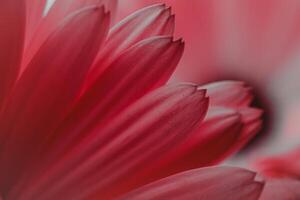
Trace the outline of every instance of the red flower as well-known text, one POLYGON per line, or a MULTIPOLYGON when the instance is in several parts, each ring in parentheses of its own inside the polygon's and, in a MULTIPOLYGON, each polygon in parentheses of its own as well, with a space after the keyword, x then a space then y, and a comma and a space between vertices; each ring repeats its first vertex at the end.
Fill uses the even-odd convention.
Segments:
POLYGON ((157 5, 145 8, 130 16, 109 29, 110 13, 114 13, 115 1, 57 0, 47 15, 43 17, 45 1, 3 0, 0 4, 0 61, 1 65, 0 92, 1 113, 0 118, 0 192, 4 200, 51 200, 119 199, 163 199, 167 198, 190 199, 243 199, 257 199, 261 192, 264 183, 255 180, 255 173, 243 169, 226 167, 195 168, 208 166, 219 162, 239 149, 253 136, 260 125, 260 109, 250 108, 251 98, 250 90, 241 82, 225 82, 202 86, 191 84, 184 84, 164 86, 175 69, 183 51, 183 42, 179 40, 173 41, 174 18, 164 5, 157 5), (131 190, 157 180, 156 182, 130 193, 131 190), (164 178, 170 175, 190 169, 194 170, 164 178))

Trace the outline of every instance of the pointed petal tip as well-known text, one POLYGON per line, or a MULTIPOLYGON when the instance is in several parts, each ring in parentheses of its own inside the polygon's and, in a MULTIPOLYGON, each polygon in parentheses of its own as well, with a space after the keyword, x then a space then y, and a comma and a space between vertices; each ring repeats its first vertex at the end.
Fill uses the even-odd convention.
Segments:
POLYGON ((244 108, 239 111, 241 114, 243 118, 244 123, 249 123, 260 120, 262 117, 264 113, 265 112, 261 109, 257 108, 247 107, 248 108, 244 108))
POLYGON ((153 4, 149 6, 147 6, 139 10, 138 12, 147 10, 151 9, 150 10, 154 9, 153 10, 165 11, 169 9, 168 8, 166 4, 164 3, 155 3, 157 4, 153 4))
POLYGON ((165 7, 165 12, 166 12, 170 15, 172 13, 172 9, 171 6, 164 5, 165 7))
POLYGON ((184 45, 185 42, 184 42, 183 38, 178 38, 180 39, 174 40, 174 43, 178 43, 179 44, 184 45))

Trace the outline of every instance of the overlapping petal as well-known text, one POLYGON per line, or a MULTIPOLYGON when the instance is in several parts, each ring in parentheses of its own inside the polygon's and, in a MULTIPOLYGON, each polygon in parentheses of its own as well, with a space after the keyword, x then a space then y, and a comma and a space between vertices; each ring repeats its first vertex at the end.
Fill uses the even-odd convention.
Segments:
POLYGON ((71 112, 68 117, 61 125, 55 134, 59 137, 54 149, 50 149, 51 157, 55 158, 69 148, 75 145, 83 137, 91 131, 98 130, 107 125, 113 117, 129 105, 133 103, 148 92, 164 84, 171 75, 177 64, 182 54, 184 44, 180 41, 173 41, 171 37, 158 36, 144 40, 133 46, 126 51, 115 60, 108 69, 104 71, 102 75, 97 79, 96 83, 83 94, 78 103, 71 112), (142 57, 141 61, 136 59, 142 57), (147 70, 147 74, 143 73, 147 70))
POLYGON ((262 123, 261 117, 263 113, 260 109, 252 107, 251 103, 253 99, 253 94, 251 93, 251 89, 242 82, 230 81, 222 81, 214 83, 205 85, 202 88, 206 88, 208 92, 208 96, 210 97, 210 107, 213 111, 215 107, 221 107, 232 110, 232 112, 236 112, 240 117, 240 122, 243 125, 240 136, 237 141, 230 151, 230 154, 238 151, 245 145, 253 138, 260 128, 262 123))
POLYGON ((174 17, 171 13, 170 8, 166 8, 166 6, 162 4, 158 4, 141 9, 127 17, 117 24, 111 29, 107 40, 103 49, 99 54, 97 59, 91 71, 87 80, 87 87, 93 83, 101 74, 121 53, 129 48, 135 44, 141 41, 150 37, 157 36, 172 36, 174 31, 174 17))
MULTIPOLYGON (((117 0, 57 0, 47 15, 43 17, 45 1, 37 1, 27 4, 27 16, 25 16, 25 6, 23 0, 0 2, 3 19, 3 27, 9 22, 8 30, 0 33, 0 49, 9 42, 13 44, 8 52, 0 50, 1 61, 10 68, 3 70, 3 95, 0 89, 0 102, 7 100, 0 116, 1 141, 0 146, 0 192, 6 200, 53 200, 114 199, 127 192, 161 178, 183 171, 215 164, 239 150, 255 133, 260 124, 260 111, 251 107, 252 96, 249 88, 242 83, 234 82, 224 82, 202 86, 187 84, 163 86, 168 80, 182 56, 184 45, 182 40, 173 40, 174 24, 174 17, 171 13, 171 9, 162 4, 153 5, 136 12, 116 25, 108 32, 110 20, 109 11, 114 12, 117 0), (23 49, 25 53, 22 64, 24 72, 19 72, 23 49), (19 73, 21 77, 14 85, 19 73), (25 36, 25 51, 23 48, 25 36)), ((141 188, 127 195, 123 199, 162 199, 166 198, 187 199, 226 199, 229 194, 231 199, 257 199, 264 184, 255 180, 255 173, 237 168, 222 167, 198 169, 175 175, 141 188), (222 183, 219 179, 227 179, 222 183)))
POLYGON ((84 139, 71 151, 52 167, 48 166, 48 172, 44 173, 35 181, 30 181, 26 186, 25 191, 21 192, 25 198, 53 199, 81 199, 94 193, 98 193, 107 199, 112 196, 130 189, 126 183, 133 181, 139 169, 144 168, 158 160, 157 155, 164 155, 181 143, 192 131, 198 127, 206 112, 208 103, 204 90, 200 90, 194 85, 182 85, 178 86, 166 86, 147 95, 133 105, 129 107, 106 126, 97 134, 92 134, 88 137, 84 139), (56 179, 60 179, 59 183, 56 179))

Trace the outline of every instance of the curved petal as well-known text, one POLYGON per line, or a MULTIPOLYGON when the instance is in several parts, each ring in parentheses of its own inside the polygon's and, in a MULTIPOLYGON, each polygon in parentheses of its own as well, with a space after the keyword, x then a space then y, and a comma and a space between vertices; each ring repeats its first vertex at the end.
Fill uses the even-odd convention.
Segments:
POLYGON ((253 96, 251 88, 247 86, 243 82, 231 81, 220 81, 222 82, 217 82, 209 84, 202 86, 203 89, 207 89, 207 93, 210 98, 210 105, 208 113, 210 113, 210 110, 214 110, 214 107, 222 107, 233 110, 240 115, 240 119, 243 126, 241 132, 240 136, 235 145, 232 146, 231 153, 235 153, 246 145, 255 135, 259 130, 263 121, 261 119, 263 112, 261 109, 251 107, 252 99, 253 101, 253 96))
POLYGON ((0 2, 0 28, 1 26, 0 35, 0 97, 0 107, 10 91, 16 80, 20 69, 21 60, 23 49, 25 33, 25 25, 26 21, 25 10, 25 0, 5 0, 0 2))
POLYGON ((149 94, 127 109, 96 134, 91 134, 78 145, 63 158, 36 181, 26 184, 31 190, 31 196, 39 199, 68 199, 71 195, 73 199, 81 199, 94 193, 99 192, 106 199, 117 194, 122 190, 125 183, 133 177, 138 170, 156 161, 158 155, 163 155, 174 148, 198 126, 206 113, 207 105, 207 100, 205 96, 205 91, 197 89, 197 86, 191 85, 181 85, 164 87, 149 94), (55 181, 59 178, 59 182, 55 181))
POLYGON ((105 13, 103 8, 95 7, 91 7, 74 14, 53 33, 35 56, 33 60, 21 77, 13 91, 1 118, 1 129, 6 135, 5 141, 1 149, 1 179, 2 183, 8 186, 11 182, 26 165, 30 164, 30 158, 37 154, 44 145, 45 141, 58 124, 65 116, 79 94, 86 74, 108 30, 109 16, 105 13), (77 29, 79 25, 82 29, 77 29))
POLYGON ((242 169, 230 167, 213 167, 211 168, 205 168, 193 170, 171 176, 166 178, 142 187, 118 199, 121 200, 137 200, 141 199, 146 200, 162 200, 166 199, 187 200, 192 200, 196 199, 201 200, 242 200, 258 200, 258 199, 263 188, 263 183, 254 180, 256 175, 254 172, 242 169))
POLYGON ((174 18, 171 14, 170 8, 166 8, 166 6, 162 4, 158 4, 138 10, 138 11, 127 17, 113 27, 110 31, 108 39, 105 44, 103 50, 100 51, 97 61, 93 67, 89 75, 87 86, 91 85, 108 66, 125 50, 129 48, 133 45, 141 41, 150 37, 157 36, 172 36, 174 31, 174 18))

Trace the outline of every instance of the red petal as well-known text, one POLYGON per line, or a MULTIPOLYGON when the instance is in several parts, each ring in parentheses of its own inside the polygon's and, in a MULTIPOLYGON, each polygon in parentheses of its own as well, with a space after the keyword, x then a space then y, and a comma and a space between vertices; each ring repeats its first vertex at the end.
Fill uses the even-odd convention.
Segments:
POLYGON ((24 63, 23 66, 25 67, 31 60, 40 47, 53 31, 55 31, 59 24, 64 21, 66 17, 74 12, 87 6, 96 5, 113 6, 111 7, 105 7, 110 11, 115 8, 116 4, 116 0, 56 0, 54 4, 47 15, 42 21, 35 34, 32 41, 30 43, 29 47, 26 52, 24 59, 24 63))
POLYGON ((148 200, 152 199, 159 200, 169 199, 184 200, 229 200, 258 200, 258 199, 263 187, 263 183, 254 180, 256 174, 252 172, 243 169, 227 167, 213 167, 211 168, 205 168, 193 170, 174 175, 145 186, 130 193, 119 199, 122 200, 141 200, 139 199, 148 200))
POLYGON ((2 148, 1 161, 1 180, 8 186, 18 173, 29 162, 28 159, 34 156, 41 148, 49 135, 58 124, 65 116, 73 103, 78 96, 86 74, 101 44, 105 37, 108 27, 109 16, 105 13, 103 8, 95 7, 91 7, 81 11, 68 18, 47 41, 41 48, 20 79, 17 84, 8 103, 1 119, 1 129, 6 135, 5 143, 2 148))
POLYGON ((277 179, 271 180, 273 179, 266 181, 265 187, 259 200, 298 200, 300 197, 300 182, 299 180, 287 179, 281 179, 275 180, 277 179))
POLYGON ((17 77, 19 72, 21 59, 22 55, 25 31, 25 22, 26 17, 25 14, 25 0, 0 0, 0 25, 1 29, 0 34, 0 93, 0 106, 2 106, 3 101, 10 91, 17 77))
POLYGON ((101 192, 103 199, 106 195, 111 196, 113 191, 117 193, 121 186, 135 174, 140 169, 155 161, 156 159, 177 146, 182 140, 188 136, 191 131, 197 127, 204 116, 207 106, 207 101, 204 90, 198 90, 196 86, 188 85, 172 86, 162 88, 149 94, 127 109, 112 121, 96 135, 92 135, 84 140, 71 152, 38 181, 33 185, 29 183, 27 186, 31 187, 33 194, 38 191, 37 196, 27 196, 39 199, 68 199, 69 196, 73 199, 80 199, 96 192, 101 192), (57 183, 57 178, 61 179, 57 183))
POLYGON ((104 69, 108 67, 122 52, 136 43, 147 38, 155 36, 162 36, 164 35, 169 36, 173 35, 174 27, 174 16, 171 16, 171 12, 169 8, 166 8, 164 4, 159 4, 142 9, 131 15, 126 18, 111 29, 108 39, 103 49, 100 53, 98 57, 97 63, 94 64, 93 70, 89 73, 88 84, 89 85, 95 81, 104 69))

